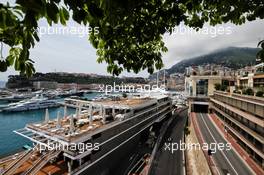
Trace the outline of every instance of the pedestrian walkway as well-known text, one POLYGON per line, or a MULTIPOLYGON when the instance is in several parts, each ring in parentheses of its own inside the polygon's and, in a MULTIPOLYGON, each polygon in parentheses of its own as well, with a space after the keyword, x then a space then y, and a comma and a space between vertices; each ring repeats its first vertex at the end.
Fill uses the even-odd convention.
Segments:
MULTIPOLYGON (((188 149, 186 150, 187 168, 187 174, 198 175, 202 174, 211 175, 211 170, 207 162, 207 160, 203 152, 203 150, 199 149, 188 149)), ((186 144, 190 145, 191 144, 195 145, 199 144, 199 143, 196 132, 194 128, 193 118, 192 121, 190 123, 189 128, 188 126, 190 132, 188 136, 187 134, 186 140, 186 144)), ((195 114, 192 113, 190 117, 195 114)))

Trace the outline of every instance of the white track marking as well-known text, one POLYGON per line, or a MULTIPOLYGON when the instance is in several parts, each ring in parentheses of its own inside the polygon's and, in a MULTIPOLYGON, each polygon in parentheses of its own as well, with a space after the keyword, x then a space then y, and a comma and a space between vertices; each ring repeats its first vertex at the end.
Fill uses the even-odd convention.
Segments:
MULTIPOLYGON (((204 139, 202 134, 200 128, 198 128, 201 134, 201 137, 204 144, 205 140, 206 139, 204 139)), ((215 167, 217 171, 218 175, 222 175, 221 174, 219 171, 217 166, 215 166, 215 167)), ((211 159, 214 165, 216 165, 215 161, 213 160, 215 159, 211 159)), ((197 121, 196 119, 196 125, 199 126, 198 122, 197 121)), ((209 163, 208 165, 210 166, 209 163)), ((197 119, 197 116, 196 117, 197 119)), ((209 160, 210 160, 210 159, 209 158, 209 160)))
MULTIPOLYGON (((229 160, 226 156, 224 152, 222 151, 220 151, 227 161, 231 167, 235 172, 236 175, 238 175, 237 171, 235 169, 229 160)), ((207 124, 203 118, 203 115, 201 114, 202 117, 201 117, 206 127, 209 132, 209 133, 212 137, 216 144, 217 142, 210 130, 207 124)))

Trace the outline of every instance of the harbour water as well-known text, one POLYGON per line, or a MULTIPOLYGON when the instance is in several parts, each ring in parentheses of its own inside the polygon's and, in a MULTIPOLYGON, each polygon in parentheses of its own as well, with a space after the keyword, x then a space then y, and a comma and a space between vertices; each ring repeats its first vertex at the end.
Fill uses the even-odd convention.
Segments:
MULTIPOLYGON (((13 131, 24 127, 27 123, 31 123, 40 121, 44 120, 45 113, 45 109, 41 109, 43 110, 36 110, 21 112, 6 113, 0 112, 0 158, 5 156, 19 151, 22 150, 22 147, 27 144, 32 144, 28 140, 14 133, 13 131)), ((64 110, 62 106, 57 108, 50 108, 49 111, 49 115, 51 119, 53 119, 57 117, 57 113, 59 110, 62 116, 64 110)), ((98 95, 98 93, 89 93, 91 94, 85 94, 84 97, 88 98, 86 99, 91 99, 98 95)), ((75 113, 75 109, 68 108, 67 113, 68 114, 70 114, 75 113)))

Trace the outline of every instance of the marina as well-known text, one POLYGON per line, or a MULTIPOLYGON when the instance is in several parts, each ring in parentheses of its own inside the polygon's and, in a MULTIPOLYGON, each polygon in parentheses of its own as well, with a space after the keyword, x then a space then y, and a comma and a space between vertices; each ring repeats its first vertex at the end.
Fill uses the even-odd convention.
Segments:
MULTIPOLYGON (((130 143, 135 143, 138 134, 156 122, 159 122, 171 115, 173 108, 171 99, 166 95, 155 93, 150 95, 124 97, 116 99, 98 99, 90 101, 75 99, 66 99, 63 108, 58 111, 53 112, 51 119, 47 109, 44 116, 41 121, 27 123, 23 128, 14 130, 15 133, 33 142, 35 146, 33 149, 28 151, 17 160, 6 167, 2 173, 9 174, 24 172, 27 174, 34 174, 41 170, 44 171, 51 166, 55 166, 64 173, 77 174, 82 174, 90 172, 105 171, 105 169, 98 169, 97 166, 101 166, 107 162, 109 158, 116 155, 115 150, 121 146, 130 143), (90 144, 90 148, 79 149, 61 149, 61 145, 68 146, 74 144, 90 144), (65 112, 73 107, 75 105, 75 111, 71 113, 65 112), (53 145, 60 145, 58 149, 54 149, 53 145), (60 161, 60 166, 57 166, 60 161), (99 159, 101 163, 98 164, 99 159)), ((113 158, 113 163, 116 163, 113 158)), ((50 173, 56 173, 56 171, 50 173)))
POLYGON ((1 110, 4 112, 13 112, 26 111, 39 109, 43 109, 50 108, 59 107, 60 104, 57 103, 57 101, 48 99, 49 98, 45 98, 42 96, 36 95, 38 96, 33 97, 29 99, 23 100, 15 103, 11 103, 6 106, 6 107, 1 110))
MULTIPOLYGON (((16 130, 20 128, 23 128, 26 124, 31 123, 40 122, 38 121, 43 121, 45 116, 45 109, 36 109, 36 110, 17 112, 0 112, 0 125, 1 123, 0 132, 1 132, 0 139, 0 158, 17 152, 23 150, 22 147, 27 144, 31 144, 32 143, 28 140, 23 138, 14 133, 13 130, 16 130)), ((64 111, 64 107, 56 107, 54 108, 49 109, 49 113, 50 119, 55 119, 57 115, 57 114, 59 110, 62 115, 64 111)), ((83 98, 92 99, 99 94, 97 93, 91 93, 87 94, 84 94, 83 98)), ((76 112, 74 109, 68 108, 67 112, 69 113, 67 114, 72 114, 76 112)), ((7 103, 1 102, 1 105, 6 106, 9 104, 7 103)), ((60 101, 64 99, 59 100, 60 101)))
POLYGON ((24 92, 25 91, 20 92, 12 90, 0 90, 0 102, 9 102, 7 103, 13 102, 17 102, 28 99, 38 96, 42 96, 49 99, 55 99, 68 97, 73 96, 82 96, 85 94, 89 93, 93 93, 93 91, 88 91, 72 89, 68 90, 57 89, 53 90, 41 89, 43 90, 34 91, 32 92, 28 90, 24 92))

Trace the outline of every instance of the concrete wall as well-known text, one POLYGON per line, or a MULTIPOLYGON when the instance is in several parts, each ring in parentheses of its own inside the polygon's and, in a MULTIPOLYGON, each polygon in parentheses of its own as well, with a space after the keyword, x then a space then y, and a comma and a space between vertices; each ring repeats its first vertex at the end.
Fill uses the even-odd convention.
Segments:
POLYGON ((253 98, 251 102, 250 99, 250 97, 246 96, 244 96, 244 101, 243 99, 243 95, 240 95, 238 98, 236 97, 226 95, 222 95, 218 93, 217 92, 214 96, 214 98, 220 101, 235 107, 239 109, 247 112, 257 116, 263 119, 264 119, 264 106, 260 104, 264 104, 264 99, 263 102, 258 102, 254 99, 253 98), (240 99, 241 97, 241 101, 240 99))
POLYGON ((53 81, 35 81, 37 82, 33 82, 33 87, 36 89, 56 89, 58 87, 58 83, 53 81))
POLYGON ((222 81, 222 79, 218 78, 214 79, 209 79, 208 82, 208 93, 209 97, 211 95, 213 95, 213 93, 215 90, 215 84, 219 83, 220 85, 222 81))

